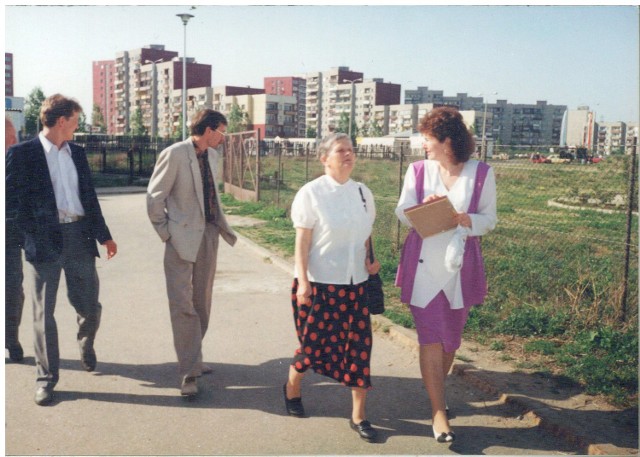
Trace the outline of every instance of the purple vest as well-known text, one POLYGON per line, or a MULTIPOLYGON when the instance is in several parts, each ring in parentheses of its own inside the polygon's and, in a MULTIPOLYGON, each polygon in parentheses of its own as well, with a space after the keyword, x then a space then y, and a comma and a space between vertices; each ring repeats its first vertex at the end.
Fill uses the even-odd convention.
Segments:
MULTIPOLYGON (((469 236, 466 241, 462 267, 460 271, 461 277, 461 284, 464 306, 466 307, 482 303, 487 294, 487 285, 479 238, 474 236, 469 236)), ((401 288, 401 301, 406 304, 410 304, 418 262, 422 247, 422 240, 415 230, 411 229, 404 243, 397 272, 395 285, 401 288)), ((477 213, 478 205, 485 179, 490 167, 483 162, 479 162, 476 173, 473 192, 467 213, 472 214, 477 213)), ((421 202, 424 197, 424 160, 412 164, 416 178, 416 191, 417 201, 421 202)))

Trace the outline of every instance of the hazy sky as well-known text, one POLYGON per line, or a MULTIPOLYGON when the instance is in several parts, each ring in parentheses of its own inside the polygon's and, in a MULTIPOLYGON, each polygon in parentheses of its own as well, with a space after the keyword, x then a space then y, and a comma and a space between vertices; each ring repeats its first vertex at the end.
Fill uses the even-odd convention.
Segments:
POLYGON ((484 94, 490 103, 503 98, 512 103, 534 103, 538 100, 567 105, 571 110, 582 104, 590 106, 599 121, 639 121, 639 9, 633 6, 359 6, 198 6, 194 9, 178 6, 5 6, 5 51, 14 53, 16 96, 25 96, 38 85, 48 95, 58 92, 77 98, 89 115, 92 105, 92 61, 114 59, 116 52, 139 48, 151 44, 164 44, 166 49, 183 53, 183 26, 176 13, 189 12, 195 16, 187 25, 187 55, 212 66, 212 84, 263 87, 263 77, 298 75, 344 65, 364 73, 365 78, 383 78, 385 82, 402 84, 402 103, 405 90, 423 86, 444 91, 448 95, 464 92, 470 95, 484 94))

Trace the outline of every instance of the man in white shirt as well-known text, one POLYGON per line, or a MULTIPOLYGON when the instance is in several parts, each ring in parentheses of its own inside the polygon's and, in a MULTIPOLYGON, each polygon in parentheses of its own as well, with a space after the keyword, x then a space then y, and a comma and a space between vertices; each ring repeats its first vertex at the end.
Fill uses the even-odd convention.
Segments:
POLYGON ((39 405, 50 404, 53 399, 53 390, 59 378, 59 355, 57 330, 54 313, 61 270, 65 271, 69 301, 77 312, 78 328, 77 339, 79 344, 82 367, 88 371, 94 371, 97 361, 93 343, 100 323, 101 306, 98 300, 99 282, 94 259, 99 256, 95 240, 105 246, 108 260, 117 253, 117 247, 104 220, 91 177, 91 172, 83 148, 69 142, 78 126, 78 119, 82 109, 76 101, 57 94, 47 98, 43 103, 40 114, 43 129, 37 138, 11 147, 6 154, 6 219, 13 222, 24 235, 24 248, 26 261, 26 275, 31 277, 30 286, 34 312, 34 341, 37 372, 35 402, 39 405))

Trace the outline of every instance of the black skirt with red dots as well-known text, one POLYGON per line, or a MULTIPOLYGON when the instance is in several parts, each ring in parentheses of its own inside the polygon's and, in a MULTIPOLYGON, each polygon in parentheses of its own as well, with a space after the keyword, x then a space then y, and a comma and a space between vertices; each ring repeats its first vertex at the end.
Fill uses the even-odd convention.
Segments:
POLYGON ((312 282, 311 304, 298 305, 296 295, 299 280, 294 279, 292 290, 292 303, 295 326, 300 346, 295 352, 292 366, 301 373, 311 369, 320 374, 336 380, 349 387, 370 388, 370 362, 372 346, 372 337, 370 316, 366 301, 364 284, 348 285, 333 285, 312 282))

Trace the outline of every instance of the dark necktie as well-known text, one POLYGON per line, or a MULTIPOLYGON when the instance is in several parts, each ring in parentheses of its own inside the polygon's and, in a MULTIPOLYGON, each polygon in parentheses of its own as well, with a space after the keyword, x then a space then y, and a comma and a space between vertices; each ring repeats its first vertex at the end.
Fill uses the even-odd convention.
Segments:
POLYGON ((206 221, 211 222, 215 219, 215 191, 211 176, 211 171, 208 160, 208 151, 206 151, 202 154, 203 166, 202 176, 203 180, 204 208, 206 221))

